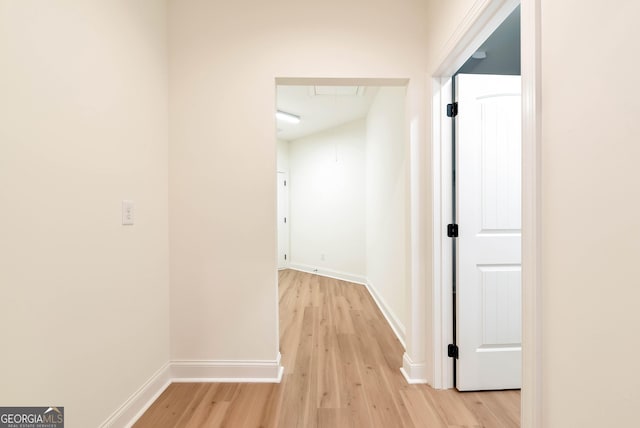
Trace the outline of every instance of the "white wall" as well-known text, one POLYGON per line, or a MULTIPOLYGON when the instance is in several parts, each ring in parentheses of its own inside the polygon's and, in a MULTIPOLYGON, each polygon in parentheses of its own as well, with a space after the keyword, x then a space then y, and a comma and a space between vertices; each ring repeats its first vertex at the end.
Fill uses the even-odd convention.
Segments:
MULTIPOLYGON (((637 327, 640 323, 637 259, 640 252, 640 204, 637 199, 640 176, 637 166, 640 162, 640 122, 636 119, 640 112, 640 87, 631 80, 620 88, 614 88, 612 76, 638 68, 637 41, 640 37, 640 29, 635 21, 640 14, 640 4, 631 0, 615 3, 543 0, 541 25, 542 137, 542 311, 543 426, 547 428, 625 426, 637 425, 637 407, 640 402, 640 391, 637 386, 640 370, 632 361, 640 349, 637 327), (613 349, 622 349, 622 358, 613 349)), ((431 1, 429 13, 429 60, 434 65, 445 42, 463 20, 471 5, 467 0, 447 2, 431 1)))
POLYGON ((405 120, 405 103, 406 87, 384 87, 379 89, 366 118, 366 265, 368 283, 399 334, 404 337, 408 314, 408 268, 406 247, 408 230, 407 217, 407 137, 407 124, 405 120))
POLYGON ((317 269, 321 273, 340 274, 344 277, 363 282, 366 273, 365 258, 365 131, 365 121, 362 119, 290 142, 290 192, 291 266, 308 270, 317 269))
POLYGON ((4 405, 64 406, 68 427, 96 427, 169 360, 167 173, 167 83, 166 5, 157 1, 96 0, 89 2, 62 1, 0 0, 0 223, 0 335, 3 345, 0 354, 0 403, 4 405), (121 200, 135 200, 135 226, 121 226, 121 200))
MULTIPOLYGON (((215 2, 204 0, 170 1, 170 142, 171 354, 173 358, 214 360, 223 359, 274 359, 278 351, 276 262, 276 188, 275 184, 276 146, 264 142, 274 134, 275 77, 374 78, 409 78, 407 115, 414 128, 412 144, 416 187, 412 188, 412 222, 425 228, 417 232, 411 247, 423 251, 428 247, 430 217, 427 211, 430 185, 428 176, 419 167, 429 164, 425 127, 426 85, 425 67, 426 3, 422 0, 383 0, 374 7, 366 0, 343 1, 329 0, 312 6, 292 0, 215 2), (234 106, 230 100, 243 100, 234 106)), ((430 268, 428 257, 412 264, 412 291, 417 307, 429 307, 429 295, 424 292, 430 268)), ((426 358, 424 335, 409 335, 408 351, 418 363, 426 358)), ((418 316, 410 322, 422 325, 428 321, 418 316)))
POLYGON ((289 172, 289 141, 277 140, 276 145, 277 143, 277 172, 289 172))

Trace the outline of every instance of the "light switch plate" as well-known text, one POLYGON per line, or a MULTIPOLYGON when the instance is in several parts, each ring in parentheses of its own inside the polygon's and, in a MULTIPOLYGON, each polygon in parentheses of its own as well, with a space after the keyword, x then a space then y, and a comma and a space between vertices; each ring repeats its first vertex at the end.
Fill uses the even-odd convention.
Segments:
POLYGON ((122 225, 134 225, 134 202, 130 200, 122 200, 122 225))

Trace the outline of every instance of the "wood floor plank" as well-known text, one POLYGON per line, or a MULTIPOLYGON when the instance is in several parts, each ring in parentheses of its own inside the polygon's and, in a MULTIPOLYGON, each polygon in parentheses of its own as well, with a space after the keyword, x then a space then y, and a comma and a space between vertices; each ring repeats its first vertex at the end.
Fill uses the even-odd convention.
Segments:
POLYGON ((191 418, 184 426, 186 428, 197 428, 205 426, 207 427, 216 428, 221 426, 229 408, 231 401, 221 399, 222 396, 219 391, 221 384, 209 384, 209 387, 199 406, 194 412, 191 418))
POLYGON ((425 397, 419 390, 406 388, 401 390, 399 394, 405 405, 408 414, 413 423, 417 427, 425 426, 431 428, 445 428, 446 424, 439 415, 437 411, 427 401, 425 397))
POLYGON ((337 372, 335 354, 335 344, 336 336, 332 331, 331 326, 326 323, 320 327, 316 337, 317 345, 315 349, 318 361, 317 368, 317 408, 338 408, 340 405, 340 391, 337 372))
POLYGON ((189 405, 193 399, 200 387, 198 384, 183 384, 179 383, 170 385, 154 404, 154 406, 158 405, 160 412, 147 412, 141 417, 136 426, 147 427, 164 427, 168 428, 177 426, 177 423, 185 411, 188 411, 189 405))
POLYGON ((489 392, 472 392, 460 394, 460 397, 475 416, 484 426, 492 426, 508 428, 515 428, 519 427, 519 406, 513 406, 514 399, 509 399, 509 393, 514 391, 504 391, 496 392, 493 391, 489 392))
POLYGON ((263 426, 263 421, 266 408, 266 404, 273 389, 278 386, 271 384, 253 384, 247 383, 240 386, 238 393, 228 410, 220 426, 233 427, 256 427, 263 426))
POLYGON ((197 411, 200 406, 203 402, 209 389, 209 385, 205 383, 202 383, 193 389, 190 400, 186 408, 182 411, 180 416, 176 422, 174 426, 181 427, 187 425, 190 420, 194 417, 198 417, 197 411))
POLYGON ((318 410, 318 422, 317 424, 318 428, 354 427, 351 413, 348 409, 336 408, 322 408, 318 410))
POLYGON ((304 408, 306 389, 305 378, 298 374, 289 374, 284 376, 282 381, 285 388, 283 394, 282 405, 283 411, 280 412, 277 426, 284 427, 300 427, 304 426, 305 409, 304 408))
POLYGON ((507 391, 460 393, 455 390, 437 391, 425 385, 408 385, 400 371, 404 349, 364 286, 292 270, 279 272, 280 342, 284 375, 281 384, 216 383, 208 384, 172 383, 135 424, 136 428, 206 427, 333 428, 405 427, 450 428, 519 428, 520 391, 507 391))
POLYGON ((436 391, 431 389, 427 389, 422 391, 426 397, 430 397, 435 408, 440 414, 443 419, 450 426, 475 426, 479 424, 477 420, 461 398, 460 393, 454 390, 442 390, 436 391))
POLYGON ((391 397, 392 391, 386 390, 378 368, 371 366, 360 366, 360 375, 362 376, 364 389, 366 395, 368 406, 368 412, 370 413, 373 427, 377 427, 384 428, 397 425, 401 419, 393 402, 391 397))
POLYGON ((477 398, 475 393, 471 392, 459 395, 479 423, 483 426, 505 427, 504 426, 499 419, 482 401, 477 398))
POLYGON ((340 362, 338 366, 341 384, 340 387, 342 392, 341 397, 341 408, 349 409, 354 426, 361 427, 373 426, 370 413, 368 410, 368 404, 363 383, 362 378, 358 369, 357 357, 355 349, 355 335, 338 334, 337 341, 338 350, 337 354, 340 362))
POLYGON ((279 417, 283 408, 284 388, 284 384, 274 384, 269 395, 267 397, 264 407, 260 427, 265 427, 274 428, 278 426, 279 417))

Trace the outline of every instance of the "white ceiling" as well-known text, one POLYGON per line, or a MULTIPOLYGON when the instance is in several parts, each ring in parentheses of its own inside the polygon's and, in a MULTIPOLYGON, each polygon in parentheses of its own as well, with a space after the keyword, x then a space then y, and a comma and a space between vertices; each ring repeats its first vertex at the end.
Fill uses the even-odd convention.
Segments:
POLYGON ((288 141, 295 140, 311 134, 365 117, 377 91, 378 87, 352 86, 298 86, 278 85, 277 90, 277 110, 293 114, 300 117, 300 122, 296 124, 288 123, 277 119, 278 139, 288 141))

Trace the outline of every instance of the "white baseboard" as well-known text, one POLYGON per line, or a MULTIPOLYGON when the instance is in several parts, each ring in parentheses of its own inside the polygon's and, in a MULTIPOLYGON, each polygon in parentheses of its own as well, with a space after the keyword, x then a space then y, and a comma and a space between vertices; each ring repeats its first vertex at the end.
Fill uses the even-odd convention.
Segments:
POLYGON ((240 382, 263 383, 278 383, 282 380, 283 369, 280 365, 280 354, 279 352, 276 360, 237 360, 223 361, 177 360, 171 362, 171 373, 173 382, 240 382))
POLYGON ((424 384, 428 383, 427 374, 427 369, 426 364, 422 363, 414 363, 406 352, 403 356, 403 366, 400 370, 403 375, 409 384, 424 384))
POLYGON ((100 426, 100 428, 110 428, 131 427, 164 391, 171 384, 170 371, 170 364, 166 363, 143 385, 133 394, 127 399, 123 405, 119 408, 104 422, 100 426))
POLYGON ((363 285, 366 285, 366 280, 365 276, 361 275, 357 275, 313 266, 295 263, 290 263, 288 268, 294 270, 310 273, 326 277, 332 278, 363 285))
POLYGON ((365 286, 390 326, 398 339, 401 343, 404 349, 406 349, 405 340, 406 331, 404 326, 390 309, 382 297, 380 296, 371 282, 367 280, 365 286))
POLYGON ((110 428, 131 427, 157 399, 171 383, 191 382, 198 383, 229 382, 238 383, 242 382, 259 383, 280 383, 285 369, 280 364, 281 356, 279 352, 276 360, 237 360, 227 361, 213 360, 209 361, 185 360, 170 361, 159 370, 104 422, 100 426, 100 428, 110 428))

